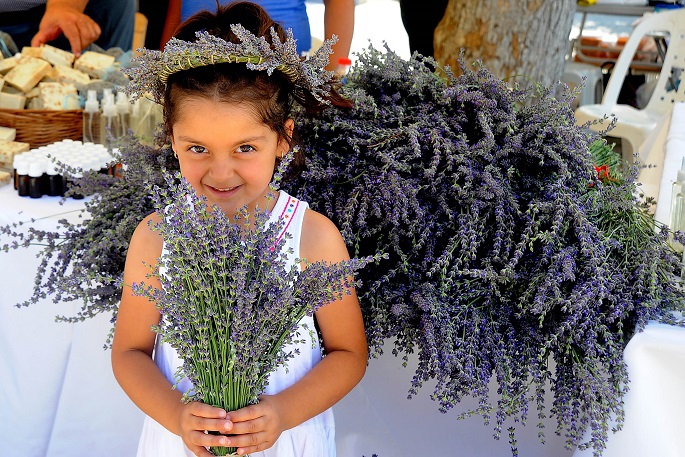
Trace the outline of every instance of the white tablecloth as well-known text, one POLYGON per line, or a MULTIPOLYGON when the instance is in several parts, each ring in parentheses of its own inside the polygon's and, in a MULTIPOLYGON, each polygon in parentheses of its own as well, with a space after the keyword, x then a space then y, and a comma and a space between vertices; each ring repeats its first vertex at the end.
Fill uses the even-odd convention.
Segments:
MULTIPOLYGON (((685 335, 685 329, 651 322, 643 332, 634 336, 627 346, 624 355, 629 371, 630 389, 625 398, 625 422, 623 430, 609 437, 603 457, 685 457, 685 445, 682 439, 682 432, 685 428, 685 335)), ((657 127, 648 138, 639 154, 640 163, 652 166, 642 171, 638 180, 644 193, 657 199, 655 219, 668 225, 670 214, 671 188, 685 153, 685 103, 676 103, 671 111, 659 123, 657 127)), ((573 457, 591 457, 592 451, 575 452, 573 457)))
MULTIPOLYGON (((78 303, 56 304, 46 300, 27 308, 15 308, 15 304, 29 298, 38 261, 39 247, 0 253, 0 447, 0 457, 121 457, 134 456, 143 416, 118 386, 111 372, 109 352, 102 349, 110 325, 107 315, 76 324, 54 323, 55 314, 73 315, 79 307, 78 303)), ((416 364, 413 358, 406 369, 388 348, 384 356, 371 362, 363 382, 335 407, 338 453, 339 457, 370 457, 374 453, 382 457, 412 457, 417 455, 478 457, 511 455, 506 437, 495 442, 491 426, 484 426, 480 416, 457 422, 455 412, 441 414, 429 397, 431 390, 428 385, 416 399, 408 400, 407 393, 416 364)), ((0 224, 24 221, 82 208, 83 203, 71 200, 61 207, 57 198, 30 199, 18 197, 10 186, 0 187, 0 224)), ((518 447, 522 457, 567 457, 572 452, 564 449, 562 440, 554 435, 554 423, 547 422, 548 439, 545 445, 539 443, 534 420, 529 426, 520 430, 518 447)), ((39 229, 54 229, 58 218, 51 217, 34 223, 39 229)), ((475 406, 474 401, 466 401, 462 410, 475 406)), ((75 222, 77 213, 70 213, 67 218, 75 222)))
MULTIPOLYGON (((39 262, 35 255, 41 250, 35 246, 0 254, 0 457, 37 457, 82 456, 117 457, 134 455, 143 416, 118 386, 110 368, 110 352, 102 349, 110 329, 109 316, 101 316, 78 324, 55 323, 56 314, 73 316, 79 308, 78 303, 56 304, 47 299, 25 309, 13 306, 30 297, 36 269, 39 262)), ((10 185, 0 188, 0 225, 81 209, 84 202, 69 200, 62 206, 58 204, 59 198, 28 199, 18 197, 10 185)), ((59 218, 64 217, 76 222, 77 213, 72 212, 58 217, 38 220, 30 225, 42 229, 54 229, 59 218)), ((0 244, 7 240, 0 235, 0 244)))
MULTIPOLYGON (((48 299, 28 308, 17 308, 13 305, 30 297, 39 248, 0 253, 0 433, 0 457, 134 456, 143 416, 121 390, 111 374, 109 352, 101 349, 110 326, 107 315, 76 324, 54 323, 55 314, 71 315, 79 308, 77 303, 55 305, 48 299)), ((455 411, 442 415, 429 397, 432 388, 428 384, 416 399, 405 398, 417 360, 412 357, 406 369, 387 347, 386 355, 371 361, 365 378, 348 396, 335 406, 338 453, 339 457, 370 457, 374 453, 381 457, 413 457, 419 455, 442 457, 507 457, 511 455, 506 436, 497 441, 492 438, 492 427, 484 425, 480 416, 457 422, 456 413, 476 406, 470 398, 455 411)), ((631 390, 626 399, 626 430, 610 437, 605 457, 673 457, 685 455, 676 440, 685 426, 685 392, 682 387, 685 376, 685 330, 652 323, 629 343, 626 356, 632 379, 631 390)), ((11 186, 0 187, 0 224, 45 216, 81 208, 82 202, 68 201, 66 206, 59 206, 56 198, 30 199, 17 197, 11 186)), ((521 457, 564 457, 585 455, 564 449, 562 439, 554 434, 554 421, 546 421, 547 444, 539 444, 535 419, 527 427, 518 426, 518 450, 521 457)), ((54 228, 57 218, 48 218, 33 224, 44 229, 54 228)))

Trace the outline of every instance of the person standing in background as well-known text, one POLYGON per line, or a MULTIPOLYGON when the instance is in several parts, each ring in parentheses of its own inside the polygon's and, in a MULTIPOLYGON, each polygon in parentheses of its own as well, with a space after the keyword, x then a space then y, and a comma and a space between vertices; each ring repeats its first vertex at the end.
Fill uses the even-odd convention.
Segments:
MULTIPOLYGON (((325 38, 329 38, 333 35, 338 36, 338 41, 333 47, 333 53, 330 57, 330 63, 326 69, 336 70, 338 59, 349 56, 354 27, 354 13, 355 5, 354 0, 323 0, 325 7, 324 18, 325 38)), ((311 33, 306 8, 305 0, 256 0, 255 2, 264 8, 271 17, 285 28, 291 28, 300 54, 307 53, 312 47, 311 33)), ((217 0, 170 0, 165 29, 163 35, 161 46, 171 37, 179 24, 195 13, 202 10, 216 11, 217 5, 217 0)), ((231 3, 230 1, 222 0, 221 4, 231 3)))
POLYGON ((434 52, 433 41, 434 31, 444 15, 449 0, 431 0, 427 1, 409 0, 399 0, 401 12, 402 21, 409 38, 409 46, 412 53, 417 52, 422 55, 432 57, 434 52))
POLYGON ((136 0, 0 0, 0 30, 10 35, 20 51, 23 46, 38 46, 48 43, 61 49, 70 50, 78 56, 92 42, 105 49, 118 47, 125 51, 130 50, 132 46, 136 6, 136 0))

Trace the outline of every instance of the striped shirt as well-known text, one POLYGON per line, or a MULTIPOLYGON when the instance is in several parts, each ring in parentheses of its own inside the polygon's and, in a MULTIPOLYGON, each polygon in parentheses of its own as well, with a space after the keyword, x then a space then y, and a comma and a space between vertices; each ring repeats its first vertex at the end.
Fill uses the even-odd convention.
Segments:
POLYGON ((47 0, 0 0, 0 13, 7 12, 13 12, 24 11, 47 3, 47 0))

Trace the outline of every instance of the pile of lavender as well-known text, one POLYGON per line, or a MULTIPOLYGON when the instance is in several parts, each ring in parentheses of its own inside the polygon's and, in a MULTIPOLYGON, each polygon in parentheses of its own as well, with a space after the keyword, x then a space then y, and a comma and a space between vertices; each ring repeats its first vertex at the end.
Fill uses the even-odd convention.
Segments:
MULTIPOLYGON (((615 416, 619 428, 623 421, 622 400, 628 381, 622 354, 629 337, 651 319, 674 322, 669 310, 683 307, 685 299, 680 289, 680 260, 668 245, 666 229, 656 224, 634 197, 635 186, 628 171, 624 180, 600 181, 589 148, 609 149, 576 125, 568 99, 558 102, 548 90, 512 90, 482 67, 465 68, 458 78, 432 61, 414 57, 408 62, 391 53, 370 49, 363 54, 347 78, 345 93, 357 106, 350 112, 328 111, 322 119, 300 119, 298 133, 304 141, 308 170, 287 189, 332 219, 340 228, 353 256, 385 251, 391 259, 365 273, 365 282, 358 291, 372 353, 379 354, 384 341, 395 341, 395 355, 417 354, 419 362, 409 393, 415 395, 426 381, 437 381, 432 397, 444 412, 458 405, 466 395, 479 399, 479 407, 458 417, 479 414, 501 434, 507 418, 525 424, 531 414, 541 428, 543 418, 550 414, 558 419, 557 433, 565 435, 569 448, 591 446, 598 456, 606 444, 610 417, 615 416), (489 382, 494 379, 499 387, 499 398, 489 398, 489 382), (553 391, 554 403, 544 405, 545 389, 553 391), (590 442, 582 442, 586 427, 592 430, 590 442)), ((513 454, 517 454, 514 426, 507 428, 513 454)))
MULTIPOLYGON (((291 343, 306 343, 300 331, 310 331, 315 338, 315 329, 298 328, 300 320, 324 305, 343 296, 353 284, 350 278, 372 258, 355 259, 335 264, 322 262, 310 263, 301 273, 299 268, 300 258, 288 264, 288 252, 283 248, 287 239, 281 236, 284 220, 270 220, 270 213, 258 210, 253 215, 245 208, 231 219, 217 206, 209 207, 204 197, 198 197, 190 184, 184 180, 178 185, 168 176, 168 186, 155 189, 155 207, 163 221, 151 227, 163 236, 165 247, 154 275, 161 283, 161 290, 141 284, 133 284, 134 293, 150 298, 162 314, 162 320, 155 329, 162 339, 176 349, 183 362, 183 374, 191 380, 194 390, 185 399, 194 399, 231 411, 257 402, 266 387, 269 374, 289 360, 294 354, 284 349, 291 343)), ((235 453, 237 448, 213 447, 214 456, 235 453)))
MULTIPOLYGON (((35 279, 34 294, 19 306, 28 306, 49 297, 56 303, 77 300, 82 302, 81 310, 74 316, 58 316, 57 320, 72 322, 81 321, 103 312, 112 314, 112 323, 115 319, 121 294, 124 265, 129 242, 135 228, 144 217, 154 211, 151 188, 155 185, 165 185, 162 170, 178 169, 178 164, 170 148, 158 148, 144 145, 134 139, 122 149, 120 159, 126 167, 118 172, 118 177, 100 174, 96 171, 83 171, 83 178, 76 180, 67 194, 93 195, 86 201, 82 220, 77 223, 71 223, 65 219, 60 219, 56 231, 42 231, 30 227, 30 222, 0 227, 0 233, 14 240, 0 247, 4 251, 32 245, 42 245, 41 260, 35 279)), ((64 169, 67 175, 77 170, 64 169)))
MULTIPOLYGON (((618 428, 623 422, 622 398, 629 384, 622 353, 630 337, 651 319, 677 324, 669 311, 684 308, 680 259, 668 244, 668 228, 659 226, 636 198, 635 169, 627 166, 619 175, 620 162, 606 145, 575 125, 569 99, 558 101, 545 89, 534 92, 507 86, 483 68, 465 68, 458 78, 429 59, 416 58, 406 61, 392 53, 369 49, 358 56, 343 92, 356 103, 352 111, 327 110, 320 119, 298 118, 296 123, 308 160, 304 175, 282 187, 332 219, 341 230, 353 258, 385 253, 389 258, 366 270, 358 292, 372 354, 378 355, 385 341, 394 341, 394 354, 404 358, 416 353, 420 361, 409 392, 415 396, 426 381, 437 382, 431 396, 444 412, 456 407, 464 396, 477 397, 480 406, 457 417, 479 414, 501 434, 504 428, 516 455, 516 429, 508 423, 538 423, 549 414, 559 420, 556 432, 566 437, 568 447, 593 447, 596 456, 603 452, 612 416, 618 428), (499 398, 490 398, 489 382, 499 386, 499 398), (553 404, 545 404, 545 390, 553 392, 553 404), (590 441, 582 440, 585 429, 592 431, 590 441)), ((25 237, 10 227, 1 228, 19 241, 9 248, 45 242, 44 259, 30 303, 51 295, 57 300, 84 299, 80 320, 101 312, 116 312, 128 241, 137 223, 154 210, 149 183, 164 184, 163 170, 174 165, 169 151, 133 144, 123 149, 123 162, 129 165, 120 181, 86 176, 82 193, 98 192, 88 204, 91 218, 57 233, 30 232, 25 237)))

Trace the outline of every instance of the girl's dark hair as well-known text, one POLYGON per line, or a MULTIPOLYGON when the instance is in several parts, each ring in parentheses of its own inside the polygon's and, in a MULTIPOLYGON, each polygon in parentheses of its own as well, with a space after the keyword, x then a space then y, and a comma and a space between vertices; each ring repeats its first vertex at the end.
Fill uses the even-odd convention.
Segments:
MULTIPOLYGON (((310 92, 298 90, 288 77, 279 71, 275 71, 269 76, 266 71, 250 70, 242 63, 221 63, 178 72, 169 76, 165 90, 163 105, 166 133, 171 136, 173 124, 178 117, 178 102, 185 96, 199 96, 230 103, 244 102, 252 106, 259 118, 282 138, 287 140, 291 147, 296 143, 296 135, 289 136, 284 127, 286 120, 292 116, 294 100, 300 104, 308 114, 316 114, 327 106, 314 97, 310 92)), ((237 2, 222 6, 217 4, 217 12, 201 11, 191 17, 179 26, 174 35, 178 39, 191 42, 196 40, 196 32, 203 31, 233 43, 241 42, 230 29, 230 24, 240 24, 256 36, 264 36, 271 43, 270 29, 273 27, 281 41, 285 41, 285 32, 282 26, 276 22, 258 5, 248 2, 237 2)), ((352 103, 333 90, 328 98, 332 106, 340 108, 350 108, 352 103)), ((297 172, 303 165, 304 159, 300 153, 300 157, 295 157, 289 168, 297 172)))

